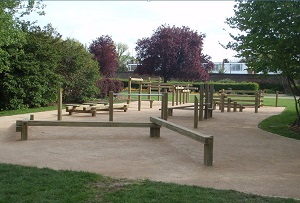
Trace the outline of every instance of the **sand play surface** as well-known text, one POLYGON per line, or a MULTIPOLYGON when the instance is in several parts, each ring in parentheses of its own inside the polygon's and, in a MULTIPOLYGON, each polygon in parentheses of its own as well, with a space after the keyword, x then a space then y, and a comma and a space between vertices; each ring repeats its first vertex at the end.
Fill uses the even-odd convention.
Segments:
MULTIPOLYGON (((144 179, 208 187, 220 189, 230 189, 244 192, 270 196, 290 197, 300 199, 300 141, 283 137, 257 129, 257 123, 270 116, 281 113, 285 108, 279 107, 262 107, 256 115, 253 108, 247 108, 242 112, 222 113, 218 110, 214 111, 213 118, 200 122, 197 131, 205 134, 214 136, 214 159, 212 167, 204 167, 203 162, 203 144, 162 127, 160 138, 149 138, 149 128, 102 128, 50 127, 29 127, 29 136, 27 141, 20 141, 20 132, 15 132, 15 123, 17 119, 29 118, 29 114, 4 117, 0 117, 0 162, 50 168, 87 171, 117 178, 144 179)), ((137 102, 132 102, 127 112, 118 111, 114 113, 114 121, 149 122, 149 116, 160 116, 160 102, 155 102, 151 110, 148 102, 143 102, 142 110, 137 112, 137 102)), ((187 110, 174 110, 174 115, 167 120, 182 126, 193 129, 193 111, 187 110)), ((63 110, 63 120, 86 121, 108 121, 108 112, 99 112, 95 118, 89 114, 81 114, 75 113, 71 117, 63 110)), ((34 113, 35 120, 56 120, 58 111, 47 111, 49 112, 34 113)))

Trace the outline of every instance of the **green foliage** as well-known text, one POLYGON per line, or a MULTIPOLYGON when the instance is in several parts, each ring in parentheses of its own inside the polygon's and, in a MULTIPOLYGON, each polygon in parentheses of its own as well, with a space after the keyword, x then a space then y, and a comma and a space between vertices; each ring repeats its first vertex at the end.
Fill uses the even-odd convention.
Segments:
POLYGON ((0 109, 17 109, 27 107, 35 107, 46 106, 56 101, 57 95, 57 85, 59 77, 54 71, 59 59, 57 48, 57 46, 60 40, 60 35, 54 31, 51 26, 47 26, 43 30, 37 26, 31 26, 27 24, 23 24, 23 30, 26 40, 23 44, 13 45, 3 47, 9 54, 9 68, 7 71, 3 71, 0 75, 0 82, 2 85, 0 91, 3 98, 0 102, 0 109))
POLYGON ((55 71, 62 76, 63 80, 61 85, 63 89, 63 103, 79 103, 83 102, 92 97, 95 97, 98 91, 96 87, 96 81, 100 78, 98 66, 97 62, 92 59, 93 55, 89 53, 81 43, 73 39, 68 39, 60 43, 60 56, 61 58, 55 71))
POLYGON ((113 91, 114 93, 118 93, 122 91, 124 89, 124 85, 121 81, 108 78, 103 78, 97 82, 97 86, 99 89, 99 97, 101 98, 105 98, 103 97, 108 96, 110 91, 113 91))
MULTIPOLYGON (((235 16, 227 19, 227 23, 232 29, 237 29, 241 32, 236 35, 230 34, 233 40, 226 46, 238 52, 238 56, 245 58, 248 64, 248 67, 257 72, 262 72, 266 73, 271 72, 281 72, 282 75, 286 77, 293 95, 300 95, 300 90, 297 85, 297 81, 300 77, 300 38, 299 34, 300 20, 300 1, 245 1, 239 0, 234 8, 235 16)), ((297 125, 300 126, 300 104, 295 97, 296 112, 298 119, 297 125)))

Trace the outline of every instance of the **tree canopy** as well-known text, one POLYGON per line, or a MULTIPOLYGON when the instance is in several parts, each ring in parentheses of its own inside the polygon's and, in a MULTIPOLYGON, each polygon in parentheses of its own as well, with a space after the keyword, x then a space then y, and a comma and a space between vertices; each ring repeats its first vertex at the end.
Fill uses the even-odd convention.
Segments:
POLYGON ((89 47, 89 51, 93 54, 95 60, 98 62, 99 66, 99 70, 101 74, 105 77, 110 77, 114 76, 117 69, 118 62, 118 58, 116 50, 115 44, 111 37, 107 35, 106 36, 102 35, 103 36, 99 37, 95 40, 93 40, 89 47))
MULTIPOLYGON (((245 58, 249 66, 257 72, 261 71, 265 73, 272 72, 276 72, 280 73, 286 77, 294 95, 300 95, 299 89, 297 86, 297 82, 300 78, 300 1, 245 1, 239 0, 234 7, 235 16, 227 19, 226 22, 231 28, 239 30, 240 34, 230 34, 233 40, 226 47, 237 51, 238 55, 236 56, 245 58)), ((299 109, 300 101, 294 96, 298 118, 298 126, 300 123, 299 109)))
POLYGON ((168 25, 162 25, 156 29, 150 38, 144 38, 137 41, 136 51, 139 64, 136 70, 137 73, 142 74, 155 75, 163 77, 165 82, 172 78, 190 81, 197 80, 207 81, 209 77, 209 69, 212 67, 210 62, 209 65, 203 66, 201 59, 203 57, 202 52, 204 34, 199 34, 188 27, 171 27, 168 25))

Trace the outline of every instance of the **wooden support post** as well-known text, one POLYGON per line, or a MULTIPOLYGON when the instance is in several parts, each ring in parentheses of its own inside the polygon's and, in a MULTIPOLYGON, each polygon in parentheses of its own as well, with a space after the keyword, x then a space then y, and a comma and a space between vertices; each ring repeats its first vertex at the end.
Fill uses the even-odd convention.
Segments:
POLYGON ((162 93, 162 97, 161 108, 161 119, 167 120, 168 114, 168 93, 164 92, 166 93, 162 93))
POLYGON ((231 110, 231 99, 229 98, 227 98, 227 112, 230 112, 231 110))
MULTIPOLYGON (((160 89, 161 78, 159 78, 158 85, 158 94, 161 94, 161 87, 160 89)), ((160 101, 160 97, 158 95, 158 101, 160 101)))
POLYGON ((109 121, 113 121, 113 91, 110 91, 109 94, 109 121))
POLYGON ((34 115, 32 113, 30 116, 30 120, 34 120, 34 115))
POLYGON ((210 118, 214 115, 212 115, 213 113, 213 109, 212 111, 213 105, 213 99, 214 89, 214 85, 209 85, 210 89, 209 94, 210 95, 209 100, 209 116, 210 118))
POLYGON ((225 95, 223 92, 221 95, 221 103, 220 104, 221 112, 224 112, 225 102, 225 95))
POLYGON ((58 107, 57 120, 62 120, 62 88, 59 87, 58 90, 58 107))
POLYGON ((128 105, 131 101, 131 79, 132 81, 131 77, 129 77, 128 82, 128 98, 127 103, 128 105))
POLYGON ((233 105, 233 112, 237 112, 237 102, 234 102, 233 105))
POLYGON ((185 104, 185 99, 186 93, 183 89, 182 91, 182 103, 185 104))
POLYGON ((199 111, 198 106, 199 104, 197 96, 194 96, 194 128, 198 128, 198 119, 199 121, 198 117, 198 113, 199 111))
POLYGON ((138 111, 141 111, 141 100, 142 86, 142 81, 140 81, 139 84, 139 88, 138 95, 139 93, 138 98, 138 111))
POLYGON ((212 166, 213 162, 213 137, 209 138, 211 139, 206 139, 204 145, 204 165, 207 166, 212 166))
POLYGON ((278 107, 278 91, 276 91, 275 105, 275 107, 278 107))
POLYGON ((176 85, 176 91, 175 89, 176 93, 176 105, 180 104, 178 103, 179 101, 179 90, 176 85))
POLYGON ((21 135, 21 140, 27 140, 28 136, 28 121, 24 121, 22 122, 21 135))
POLYGON ((199 111, 199 121, 202 121, 203 119, 203 113, 204 103, 203 105, 204 101, 204 86, 202 83, 200 86, 200 96, 199 111))
POLYGON ((172 106, 176 105, 175 104, 175 94, 176 90, 175 87, 177 86, 173 85, 172 86, 172 106))
POLYGON ((259 103, 259 93, 257 93, 259 92, 255 93, 255 113, 258 113, 259 103))
POLYGON ((150 137, 160 137, 160 130, 161 126, 156 124, 156 127, 150 127, 150 137))

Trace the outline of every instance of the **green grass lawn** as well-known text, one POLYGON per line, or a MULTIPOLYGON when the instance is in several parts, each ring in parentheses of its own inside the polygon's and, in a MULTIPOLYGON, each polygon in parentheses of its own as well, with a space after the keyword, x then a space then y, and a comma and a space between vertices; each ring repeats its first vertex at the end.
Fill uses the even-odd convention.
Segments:
POLYGON ((85 172, 63 171, 57 171, 45 168, 41 169, 33 167, 29 167, 7 164, 0 164, 0 202, 16 202, 20 203, 25 202, 31 203, 50 202, 74 202, 78 203, 83 202, 109 202, 116 203, 120 202, 137 203, 170 203, 183 202, 187 203, 204 202, 231 202, 251 202, 255 203, 260 202, 300 202, 292 199, 265 197, 238 192, 230 190, 219 190, 194 186, 190 186, 166 183, 145 180, 135 181, 123 179, 114 179, 91 173, 85 172))
MULTIPOLYGON (((292 125, 296 118, 296 116, 295 103, 293 99, 279 99, 278 102, 278 106, 286 107, 285 108, 285 110, 281 114, 272 116, 260 122, 258 126, 262 129, 282 136, 300 140, 300 133, 291 130, 291 123, 292 125)), ((275 106, 275 99, 271 98, 264 98, 264 105, 269 106, 275 106)))

